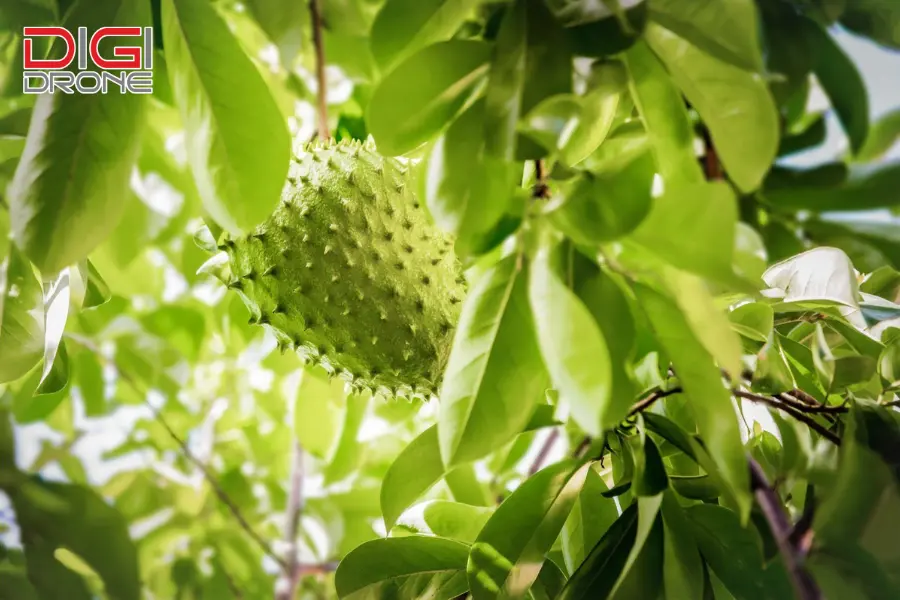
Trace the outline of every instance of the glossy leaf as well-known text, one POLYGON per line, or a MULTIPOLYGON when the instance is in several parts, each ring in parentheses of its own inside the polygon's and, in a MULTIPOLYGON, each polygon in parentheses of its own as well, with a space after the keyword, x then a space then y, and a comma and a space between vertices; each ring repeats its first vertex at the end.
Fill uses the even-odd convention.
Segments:
POLYGON ((618 517, 618 511, 613 500, 605 498, 601 495, 609 489, 595 469, 591 468, 587 473, 584 483, 561 532, 562 551, 566 567, 571 573, 576 570, 618 517))
POLYGON ((675 33, 710 55, 746 70, 761 72, 763 68, 762 52, 758 33, 759 19, 753 0, 716 0, 699 4, 681 2, 677 0, 652 0, 649 7, 652 20, 675 33))
POLYGON ((567 38, 545 5, 541 0, 516 0, 510 9, 505 12, 498 34, 491 63, 485 101, 485 150, 488 155, 510 161, 516 158, 516 134, 519 121, 544 99, 557 94, 563 94, 572 90, 571 56, 567 38))
POLYGON ((361 545, 351 552, 341 563, 335 575, 335 587, 340 598, 350 598, 354 600, 377 599, 386 597, 413 600, 426 594, 435 600, 450 600, 467 591, 465 571, 468 546, 459 542, 445 539, 421 536, 409 536, 374 540, 361 545))
POLYGON ((644 153, 629 162, 596 172, 586 171, 568 186, 560 205, 550 215, 558 228, 579 244, 592 245, 611 241, 630 233, 641 223, 651 210, 652 201, 651 189, 655 167, 650 153, 644 153))
POLYGON ((707 352, 690 331, 688 324, 678 310, 660 294, 644 286, 634 287, 638 300, 647 315, 658 341, 673 361, 675 371, 691 402, 692 413, 697 423, 700 436, 739 505, 743 515, 747 515, 752 501, 749 489, 749 479, 744 452, 739 435, 737 418, 729 394, 721 380, 721 375, 707 352))
POLYGON ((488 249, 494 240, 492 234, 512 201, 519 169, 512 164, 485 155, 482 131, 484 122, 484 101, 479 101, 462 114, 435 143, 428 157, 424 177, 424 198, 435 221, 440 227, 456 236, 456 251, 462 255, 481 252, 488 249))
POLYGON ((765 343, 768 339, 773 329, 774 321, 774 314, 772 309, 769 305, 757 302, 740 305, 729 313, 729 317, 735 330, 746 338, 765 343))
POLYGON ((586 600, 596 598, 607 598, 612 591, 617 579, 625 566, 629 550, 634 547, 638 523, 638 509, 636 504, 631 504, 609 528, 578 569, 574 572, 556 600, 586 600))
POLYGON ((328 381, 322 372, 307 369, 301 373, 300 380, 293 397, 286 400, 294 406, 293 414, 295 435, 301 442, 305 451, 321 459, 327 460, 333 456, 343 423, 345 398, 343 381, 337 380, 328 381))
POLYGON ((698 112, 709 130, 715 148, 729 176, 742 191, 747 192, 757 189, 776 156, 779 143, 779 119, 777 110, 768 88, 762 78, 712 57, 678 35, 652 23, 648 27, 646 35, 648 43, 666 66, 672 78, 698 112))
POLYGON ((459 541, 470 544, 474 543, 480 532, 493 513, 493 508, 479 507, 457 502, 435 501, 426 507, 423 514, 424 521, 435 535, 459 541))
POLYGON ((894 110, 882 116, 876 121, 872 123, 864 145, 856 154, 856 159, 862 162, 874 161, 880 158, 894 147, 900 136, 900 110, 894 110))
POLYGON ((696 184, 703 181, 704 177, 694 152, 694 135, 680 92, 670 80, 665 68, 645 43, 641 42, 634 45, 625 55, 630 77, 630 90, 643 121, 664 185, 696 184))
POLYGON ((896 206, 900 201, 894 192, 900 184, 900 166, 889 163, 885 165, 853 170, 846 182, 833 183, 827 181, 820 184, 802 184, 796 187, 788 187, 765 192, 765 198, 773 206, 782 209, 804 209, 817 212, 834 211, 861 211, 896 206))
POLYGON ((372 26, 370 37, 373 56, 383 71, 388 72, 393 66, 402 61, 413 53, 429 44, 450 38, 462 24, 477 3, 473 0, 390 0, 381 7, 372 26))
POLYGON ((589 465, 578 466, 569 460, 544 469, 530 478, 502 503, 487 522, 470 550, 467 568, 468 578, 473 598, 477 600, 492 598, 524 598, 538 575, 537 565, 543 564, 545 555, 559 534, 582 488, 589 465))
POLYGON ((269 39, 278 48, 282 64, 291 66, 306 41, 305 37, 308 33, 309 21, 309 9, 301 2, 294 2, 290 0, 248 0, 245 5, 269 39))
POLYGON ((438 421, 438 434, 442 459, 447 467, 480 458, 503 445, 524 428, 547 385, 547 377, 542 366, 527 294, 527 277, 519 263, 519 258, 513 255, 504 258, 482 275, 471 289, 464 304, 440 395, 441 400, 438 421))
POLYGON ((666 598, 703 598, 703 561, 684 509, 671 492, 665 492, 661 509, 664 526, 664 557, 663 576, 666 598))
POLYGON ((487 43, 467 40, 453 40, 428 46, 404 61, 382 80, 373 93, 366 112, 366 122, 382 154, 395 155, 406 153, 437 134, 447 126, 464 106, 487 73, 491 49, 487 43), (412 88, 407 84, 411 81, 418 81, 417 85, 412 88))
POLYGON ((551 262, 551 249, 545 247, 538 256, 532 266, 529 283, 529 296, 535 320, 542 355, 554 385, 569 405, 573 418, 586 432, 596 437, 611 429, 626 416, 631 398, 612 397, 610 356, 603 334, 588 310, 575 294, 569 290, 554 272, 551 262))
POLYGON ((738 217, 736 200, 730 187, 721 182, 678 187, 668 191, 655 199, 650 213, 632 234, 633 239, 652 251, 662 259, 679 268, 710 278, 731 279, 733 271, 732 265, 735 229, 738 217))
MULTIPOLYGON (((50 275, 83 259, 107 237, 118 224, 124 209, 122 198, 128 190, 132 167, 137 157, 144 114, 145 97, 140 94, 126 94, 115 91, 108 94, 41 94, 35 103, 25 147, 8 190, 10 217, 13 237, 23 252, 43 273, 50 275)), ((64 24, 71 32, 81 26, 87 27, 90 35, 100 27, 120 25, 149 25, 150 16, 147 3, 136 0, 117 0, 95 5, 77 3, 65 16, 64 24)), ((130 38, 119 37, 115 43, 129 46, 130 38)), ((53 51, 61 53, 60 43, 53 51)))
POLYGON ((859 0, 852 2, 848 2, 846 8, 841 18, 841 23, 850 30, 870 38, 879 43, 894 48, 900 48, 900 34, 898 34, 898 25, 900 25, 900 8, 890 0, 859 0))
MULTIPOLYGON (((26 549, 33 543, 56 548, 65 548, 82 558, 103 580, 106 591, 110 596, 124 600, 141 598, 138 555, 129 535, 127 526, 123 518, 92 491, 75 485, 46 482, 36 478, 31 478, 21 483, 12 493, 12 499, 26 549)), ((29 575, 32 580, 43 578, 38 571, 29 575)), ((29 569, 38 568, 29 561, 29 569)))
POLYGON ((414 503, 419 497, 440 480, 444 473, 444 469, 439 450, 437 426, 431 426, 412 441, 394 461, 384 477, 381 489, 381 508, 384 518, 386 530, 390 531, 403 511, 414 503))
POLYGON ((176 103, 187 133, 187 157, 204 207, 219 224, 235 234, 249 231, 270 215, 279 201, 290 158, 290 141, 286 125, 265 82, 213 6, 202 0, 163 0, 162 6, 164 42, 169 75, 176 103))
POLYGON ((32 369, 42 358, 44 349, 44 308, 41 285, 34 273, 30 264, 13 245, 0 271, 0 382, 9 382, 20 378, 32 369))

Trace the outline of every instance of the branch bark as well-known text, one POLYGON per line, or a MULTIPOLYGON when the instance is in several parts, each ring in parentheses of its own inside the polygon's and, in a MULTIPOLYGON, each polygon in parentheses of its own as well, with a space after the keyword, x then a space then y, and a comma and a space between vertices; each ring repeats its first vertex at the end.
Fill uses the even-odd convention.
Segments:
POLYGON ((291 471, 291 481, 286 512, 285 540, 287 544, 288 551, 282 587, 276 596, 276 600, 291 600, 296 596, 296 592, 301 576, 310 572, 301 568, 299 561, 299 550, 297 541, 304 504, 303 483, 305 474, 303 449, 299 441, 295 439, 291 471))
POLYGON ((842 443, 839 437, 796 408, 791 405, 785 404, 775 399, 740 390, 732 390, 733 394, 738 397, 755 402, 763 403, 786 413, 805 424, 820 435, 834 444, 839 446, 842 443))
POLYGON ((754 459, 748 458, 751 474, 751 484, 756 499, 771 530, 786 568, 787 573, 797 600, 822 600, 822 595, 816 583, 802 565, 803 559, 796 547, 791 544, 790 539, 792 528, 780 500, 771 488, 761 467, 754 459))
POLYGON ((309 5, 312 23, 313 45, 314 43, 317 86, 317 127, 319 139, 326 140, 330 138, 327 110, 327 86, 325 74, 325 54, 322 36, 322 23, 319 0, 310 0, 309 5))

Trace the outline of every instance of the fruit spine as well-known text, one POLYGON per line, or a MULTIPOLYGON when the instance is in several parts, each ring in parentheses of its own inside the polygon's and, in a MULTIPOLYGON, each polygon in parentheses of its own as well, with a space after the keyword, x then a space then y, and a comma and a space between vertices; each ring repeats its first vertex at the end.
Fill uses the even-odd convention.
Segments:
POLYGON ((324 366, 329 372, 341 375, 357 389, 403 396, 425 396, 435 393, 446 362, 465 289, 459 263, 452 250, 452 240, 435 227, 415 195, 409 169, 397 160, 380 156, 371 143, 345 142, 310 143, 293 156, 279 206, 270 218, 245 237, 222 236, 218 247, 222 252, 202 270, 213 273, 241 297, 251 313, 251 321, 272 329, 283 351, 293 347, 305 361, 324 366))

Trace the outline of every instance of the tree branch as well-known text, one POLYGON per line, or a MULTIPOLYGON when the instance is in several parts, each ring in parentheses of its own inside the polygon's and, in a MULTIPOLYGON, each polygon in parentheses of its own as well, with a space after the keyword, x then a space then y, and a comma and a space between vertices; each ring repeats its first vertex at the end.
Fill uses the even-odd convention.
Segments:
POLYGON ((319 139, 326 140, 330 138, 327 109, 327 86, 325 74, 325 54, 322 36, 322 21, 319 6, 319 0, 310 0, 309 7, 311 15, 313 40, 315 56, 317 87, 317 127, 319 139))
POLYGON ((822 595, 817 585, 802 565, 803 561, 797 550, 790 542, 791 526, 780 500, 771 488, 761 467, 753 458, 748 457, 751 474, 751 485, 756 499, 771 530, 786 568, 787 573, 797 600, 821 600, 822 595))
POLYGON ((790 405, 782 403, 775 399, 740 390, 732 390, 734 395, 744 399, 769 405, 790 415, 797 420, 802 422, 818 433, 823 437, 836 445, 840 445, 841 441, 839 437, 799 410, 790 405))
POLYGON ((215 476, 204 463, 195 456, 186 443, 174 430, 159 410, 146 401, 146 390, 135 381, 127 371, 122 370, 116 362, 105 357, 91 340, 77 334, 66 334, 67 338, 72 340, 94 353, 103 364, 113 366, 119 378, 126 383, 136 392, 145 398, 145 404, 149 407, 155 418, 179 447, 185 458, 200 470, 204 478, 213 490, 216 496, 228 509, 244 531, 258 544, 265 554, 278 563, 282 568, 286 568, 286 562, 275 553, 267 541, 254 529, 243 515, 240 509, 224 490, 215 476))
POLYGON ((304 504, 303 486, 304 476, 304 458, 303 449, 299 441, 295 439, 291 473, 291 484, 286 512, 285 540, 288 546, 288 554, 284 577, 285 585, 276 596, 276 600, 291 600, 295 597, 300 578, 305 573, 300 569, 299 558, 299 551, 297 541, 304 504))
POLYGON ((549 198, 549 189, 546 183, 547 172, 546 171, 546 165, 542 159, 534 160, 535 168, 535 185, 533 193, 533 197, 537 199, 545 199, 549 198))
POLYGON ((628 416, 631 417, 649 408, 658 400, 674 394, 681 393, 683 390, 679 385, 668 390, 657 390, 634 404, 629 411, 628 416))
POLYGON ((558 428, 553 428, 545 440, 539 451, 528 470, 528 476, 531 476, 538 472, 543 465, 546 459, 559 437, 559 432, 558 428))

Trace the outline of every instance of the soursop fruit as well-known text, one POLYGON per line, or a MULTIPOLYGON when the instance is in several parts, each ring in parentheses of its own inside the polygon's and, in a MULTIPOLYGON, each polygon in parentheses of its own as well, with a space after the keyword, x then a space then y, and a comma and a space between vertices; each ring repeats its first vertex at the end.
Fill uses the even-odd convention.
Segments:
POLYGON ((434 226, 416 196, 408 168, 397 160, 380 156, 371 143, 346 142, 309 143, 293 156, 279 207, 268 220, 247 236, 232 237, 224 233, 217 246, 221 252, 207 269, 243 298, 253 322, 271 328, 283 349, 295 348, 301 357, 349 380, 357 389, 403 396, 425 396, 434 393, 444 370, 466 285, 453 249, 453 240, 434 226))

